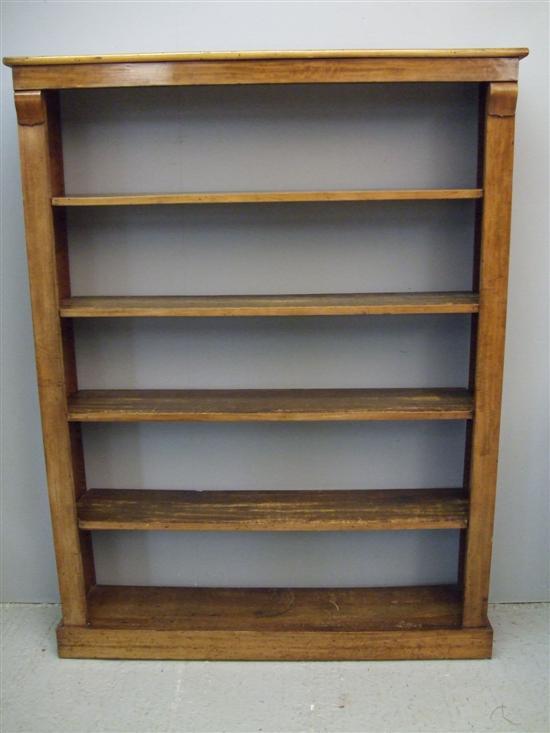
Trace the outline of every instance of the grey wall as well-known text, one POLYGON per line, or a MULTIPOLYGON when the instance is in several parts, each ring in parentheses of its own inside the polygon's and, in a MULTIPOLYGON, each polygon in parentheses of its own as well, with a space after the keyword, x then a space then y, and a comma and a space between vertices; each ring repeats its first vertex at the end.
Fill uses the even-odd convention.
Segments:
MULTIPOLYGON (((546 140, 547 104, 546 6, 541 3, 46 3, 22 2, 3 5, 4 54, 21 54, 261 48, 531 46, 531 55, 521 66, 509 313, 492 597, 500 601, 544 599, 547 593, 548 432, 548 260, 546 140)), ((403 86, 194 89, 80 93, 63 94, 67 188, 69 192, 215 190, 399 186, 470 186, 474 184, 475 90, 468 85, 419 89, 403 86)), ((473 205, 468 202, 197 207, 70 212, 72 282, 74 294, 312 292, 456 289, 469 288, 473 205)), ((371 318, 88 321, 77 323, 78 364, 81 387, 463 386, 466 381, 469 319, 465 316, 371 318)), ((96 487, 226 489, 442 487, 460 483, 465 432, 462 423, 347 424, 171 425, 85 426, 87 482, 96 487)), ((221 584, 381 584, 450 581, 455 577, 457 540, 455 532, 322 535, 106 534, 94 542, 102 582, 221 584)), ((36 394, 10 73, 3 69, 2 167, 3 463, 2 491, 3 597, 7 600, 53 600, 56 593, 36 394)))

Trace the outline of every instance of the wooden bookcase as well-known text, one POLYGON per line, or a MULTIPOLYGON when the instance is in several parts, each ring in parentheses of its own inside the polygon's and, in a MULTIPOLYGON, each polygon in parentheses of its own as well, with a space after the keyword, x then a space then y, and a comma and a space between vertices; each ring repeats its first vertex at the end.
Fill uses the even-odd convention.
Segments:
POLYGON ((63 617, 58 630, 59 653, 62 657, 285 660, 489 658, 493 640, 487 608, 496 481, 505 325, 515 110, 519 61, 527 49, 469 49, 465 50, 349 51, 183 54, 7 58, 4 63, 13 67, 38 380, 49 493, 63 617), (475 188, 414 190, 340 190, 244 192, 77 196, 65 193, 58 97, 60 89, 152 86, 375 82, 466 82, 478 84, 481 92, 478 181, 475 188), (476 212, 475 260, 472 292, 452 292, 269 296, 72 297, 69 279, 66 209, 73 206, 201 205, 321 201, 393 201, 475 199, 476 212), (472 313, 470 388, 442 389, 158 390, 78 390, 72 320, 79 318, 363 315, 472 313), (290 491, 205 492, 86 489, 80 426, 84 422, 189 421, 283 421, 467 420, 466 456, 463 486, 438 490, 290 491), (227 589, 107 586, 96 584, 90 532, 116 530, 318 531, 419 530, 453 528, 462 532, 456 586, 333 589, 227 589))

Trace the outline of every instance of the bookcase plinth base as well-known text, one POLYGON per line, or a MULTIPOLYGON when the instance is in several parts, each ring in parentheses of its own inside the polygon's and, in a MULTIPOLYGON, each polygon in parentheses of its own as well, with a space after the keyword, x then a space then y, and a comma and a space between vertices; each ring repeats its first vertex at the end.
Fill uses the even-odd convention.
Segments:
POLYGON ((63 657, 131 659, 230 660, 372 660, 489 658, 492 650, 492 630, 489 625, 477 628, 462 628, 461 594, 457 586, 427 586, 384 588, 222 588, 111 586, 93 586, 88 595, 89 624, 85 626, 60 625, 58 629, 59 654, 63 657))
POLYGON ((105 629, 89 627, 67 627, 60 625, 58 629, 58 651, 61 658, 179 660, 308 661, 480 659, 490 658, 492 654, 492 630, 490 626, 470 629, 455 629, 345 632, 317 631, 285 632, 223 631, 176 631, 141 629, 105 629))

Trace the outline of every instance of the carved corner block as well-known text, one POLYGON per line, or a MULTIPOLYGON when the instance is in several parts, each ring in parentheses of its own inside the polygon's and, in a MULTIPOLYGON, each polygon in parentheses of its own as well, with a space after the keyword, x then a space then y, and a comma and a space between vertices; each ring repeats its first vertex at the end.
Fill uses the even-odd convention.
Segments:
POLYGON ((518 84, 515 82, 494 82, 489 85, 487 114, 491 116, 502 117, 510 117, 515 115, 518 89, 518 84))
POLYGON ((15 105, 18 124, 25 126, 32 126, 44 124, 46 120, 46 106, 43 92, 39 91, 17 91, 15 94, 15 105))

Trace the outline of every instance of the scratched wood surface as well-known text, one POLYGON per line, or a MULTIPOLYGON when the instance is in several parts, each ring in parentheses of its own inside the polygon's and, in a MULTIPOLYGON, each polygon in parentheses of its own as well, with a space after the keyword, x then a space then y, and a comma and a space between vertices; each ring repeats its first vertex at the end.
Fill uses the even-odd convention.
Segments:
POLYGON ((80 527, 89 530, 148 530, 277 531, 333 531, 458 529, 466 527, 468 507, 467 494, 461 489, 344 490, 228 491, 207 491, 91 489, 80 498, 77 509, 80 527))
POLYGON ((458 627, 461 622, 460 591, 454 586, 430 586, 387 588, 348 588, 296 589, 163 587, 107 586, 93 587, 89 594, 90 624, 97 628, 122 628, 200 630, 295 630, 385 630, 403 628, 445 628, 458 627))
POLYGON ((484 658, 491 656, 492 631, 489 625, 474 629, 461 629, 461 593, 455 586, 429 586, 405 588, 299 589, 235 589, 98 586, 89 593, 91 624, 87 627, 60 626, 58 630, 59 653, 64 657, 156 659, 328 660, 341 659, 422 659, 484 658))
POLYGON ((472 396, 467 389, 306 389, 198 390, 81 390, 72 395, 69 400, 68 414, 69 420, 79 422, 191 421, 223 422, 255 421, 407 420, 466 419, 473 417, 472 396))

